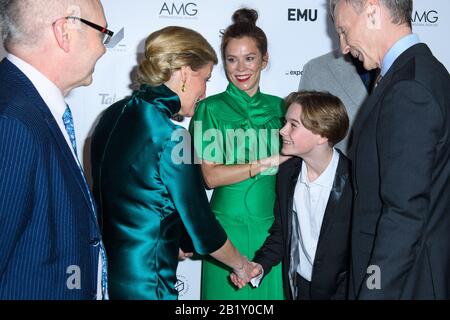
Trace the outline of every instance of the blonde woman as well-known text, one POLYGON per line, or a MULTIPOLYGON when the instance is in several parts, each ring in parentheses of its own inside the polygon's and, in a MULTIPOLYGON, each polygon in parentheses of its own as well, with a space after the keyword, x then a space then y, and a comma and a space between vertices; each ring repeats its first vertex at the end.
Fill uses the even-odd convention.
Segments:
POLYGON ((110 298, 115 299, 177 299, 175 285, 181 234, 185 226, 197 252, 211 255, 239 272, 244 279, 248 260, 239 254, 211 212, 203 186, 200 171, 192 164, 177 162, 173 157, 174 148, 181 142, 172 140, 173 133, 178 130, 182 133, 187 131, 170 120, 175 115, 192 116, 197 102, 205 97, 206 83, 217 60, 214 50, 200 34, 192 30, 180 27, 167 27, 151 34, 146 41, 145 57, 139 67, 139 79, 142 85, 132 96, 114 104, 106 111, 94 132, 92 146, 92 163, 95 195, 103 217, 104 240, 109 259, 108 267, 110 298))

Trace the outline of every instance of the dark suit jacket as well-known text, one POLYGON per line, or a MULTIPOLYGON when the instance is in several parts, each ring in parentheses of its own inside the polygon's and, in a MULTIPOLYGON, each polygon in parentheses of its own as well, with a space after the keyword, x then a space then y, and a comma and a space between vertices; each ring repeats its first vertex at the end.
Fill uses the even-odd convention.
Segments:
MULTIPOLYGON (((345 299, 347 291, 349 250, 350 221, 351 217, 353 195, 349 178, 350 166, 349 162, 340 151, 340 157, 333 185, 327 205, 321 229, 313 267, 311 286, 311 295, 313 299, 345 299)), ((270 234, 261 248, 255 255, 254 261, 261 264, 266 275, 272 267, 282 261, 283 277, 283 283, 286 297, 293 298, 290 288, 288 275, 290 266, 290 242, 292 230, 293 198, 296 185, 301 169, 302 158, 293 158, 281 165, 277 175, 275 211, 275 219, 273 225, 269 231, 270 234)))
POLYGON ((434 57, 426 44, 417 44, 405 51, 394 63, 362 108, 354 127, 354 143, 350 154, 352 158, 355 196, 352 233, 352 255, 351 296, 364 299, 450 299, 450 77, 444 66, 434 57), (367 274, 367 267, 373 265, 380 269, 381 288, 373 290, 368 289, 366 278, 372 284, 376 284, 377 273, 367 274))
POLYGON ((28 78, 5 58, 0 64, 0 258, 0 299, 92 299, 96 292, 99 248, 98 243, 100 236, 80 170, 61 132, 50 111, 28 78), (76 278, 69 278, 78 274, 81 276, 80 281, 81 289, 68 289, 77 283, 76 278))

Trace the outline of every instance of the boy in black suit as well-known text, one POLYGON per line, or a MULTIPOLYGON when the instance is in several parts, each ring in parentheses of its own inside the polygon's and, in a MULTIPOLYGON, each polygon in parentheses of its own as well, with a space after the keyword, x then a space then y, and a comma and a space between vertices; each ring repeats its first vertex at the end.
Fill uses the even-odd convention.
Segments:
MULTIPOLYGON (((347 292, 349 240, 352 199, 353 195, 349 179, 349 162, 345 156, 333 146, 344 138, 348 130, 349 122, 345 108, 340 99, 326 92, 293 92, 286 99, 286 103, 289 107, 286 116, 286 123, 280 132, 283 141, 282 154, 294 157, 280 166, 277 178, 275 212, 275 221, 264 244, 257 252, 254 259, 254 275, 260 275, 252 280, 252 284, 258 285, 262 277, 270 271, 272 267, 282 261, 285 293, 289 299, 345 299, 347 292)), ((232 275, 231 279, 239 288, 245 284, 232 275)))

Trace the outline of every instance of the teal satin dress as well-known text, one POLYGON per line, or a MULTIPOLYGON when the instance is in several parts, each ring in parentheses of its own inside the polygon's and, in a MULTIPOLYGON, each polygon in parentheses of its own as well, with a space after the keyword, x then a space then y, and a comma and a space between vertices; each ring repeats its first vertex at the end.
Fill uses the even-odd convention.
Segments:
POLYGON ((96 128, 92 140, 91 155, 94 184, 94 193, 99 209, 105 246, 108 258, 109 292, 111 299, 177 299, 177 292, 175 288, 178 251, 183 230, 186 230, 196 251, 201 254, 208 254, 220 248, 226 241, 226 234, 211 212, 198 165, 180 163, 177 154, 183 156, 183 152, 190 152, 190 140, 185 129, 174 124, 169 118, 180 110, 180 101, 177 95, 165 86, 151 87, 143 84, 139 91, 135 92, 132 97, 119 101, 107 109, 96 128))

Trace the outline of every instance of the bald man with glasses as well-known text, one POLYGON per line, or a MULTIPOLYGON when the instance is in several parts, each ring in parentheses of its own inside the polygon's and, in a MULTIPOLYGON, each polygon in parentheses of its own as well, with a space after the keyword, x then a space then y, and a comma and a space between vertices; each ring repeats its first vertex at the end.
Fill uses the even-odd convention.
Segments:
POLYGON ((0 299, 106 299, 108 295, 108 285, 106 268, 107 260, 98 223, 96 207, 87 184, 77 151, 75 128, 70 108, 65 101, 67 94, 76 87, 91 85, 95 63, 106 52, 105 45, 114 33, 108 29, 102 5, 99 0, 0 0, 0 23, 3 44, 8 54, 0 63, 0 299))

